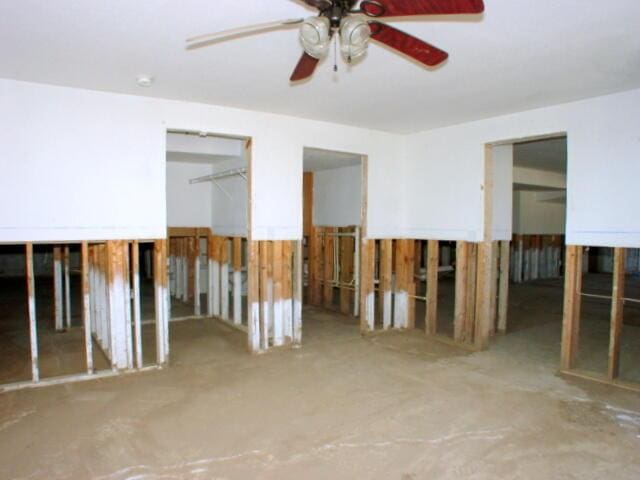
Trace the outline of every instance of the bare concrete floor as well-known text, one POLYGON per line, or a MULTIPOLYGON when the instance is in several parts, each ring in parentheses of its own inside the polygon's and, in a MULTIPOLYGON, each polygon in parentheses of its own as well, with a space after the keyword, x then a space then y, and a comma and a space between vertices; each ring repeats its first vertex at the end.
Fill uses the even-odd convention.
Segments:
MULTIPOLYGON (((0 394, 0 478, 7 479, 290 479, 425 479, 640 478, 640 394, 557 376, 560 336, 561 292, 544 284, 512 289, 512 334, 497 338, 489 352, 471 353, 427 339, 420 331, 384 333, 362 338, 355 319, 310 308, 304 311, 304 347, 252 357, 246 354, 244 335, 209 318, 171 324, 172 367, 163 370, 83 383, 0 394)), ((636 327, 625 327, 625 338, 638 340, 636 327)))

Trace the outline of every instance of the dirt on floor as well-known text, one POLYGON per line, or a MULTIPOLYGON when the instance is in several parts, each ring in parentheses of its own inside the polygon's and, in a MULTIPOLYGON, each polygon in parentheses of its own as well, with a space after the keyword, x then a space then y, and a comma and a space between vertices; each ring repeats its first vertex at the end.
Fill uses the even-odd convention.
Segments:
MULTIPOLYGON (((475 479, 640 478, 640 394, 558 375, 562 294, 546 284, 512 287, 511 334, 496 338, 489 352, 473 353, 429 339, 420 331, 381 333, 361 338, 356 319, 316 309, 304 309, 304 346, 299 349, 283 349, 256 356, 246 354, 244 335, 210 318, 171 324, 171 366, 164 370, 80 383, 0 394, 0 479, 100 479, 104 480, 163 479, 475 479)), ((625 336, 638 345, 637 327, 625 327, 625 336)), ((629 370, 637 370, 638 356, 622 363, 629 370)), ((586 336, 591 329, 589 319, 584 326, 586 336)))

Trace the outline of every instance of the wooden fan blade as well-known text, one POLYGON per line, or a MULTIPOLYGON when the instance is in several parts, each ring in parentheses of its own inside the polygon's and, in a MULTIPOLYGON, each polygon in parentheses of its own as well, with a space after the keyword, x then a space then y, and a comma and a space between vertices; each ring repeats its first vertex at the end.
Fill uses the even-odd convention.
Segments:
POLYGON ((427 15, 473 14, 478 14, 483 12, 485 8, 483 0, 365 0, 360 5, 360 9, 367 15, 373 17, 383 17, 404 16, 427 15))
POLYGON ((312 76, 319 61, 319 60, 309 55, 305 52, 302 56, 290 78, 290 82, 294 82, 306 79, 312 76))
POLYGON ((305 19, 301 18, 290 19, 253 25, 231 29, 213 33, 192 37, 186 40, 187 43, 195 44, 213 41, 220 41, 225 39, 247 34, 258 33, 266 30, 270 30, 278 28, 283 28, 303 23, 305 19))
POLYGON ((399 30, 382 23, 373 21, 369 23, 371 31, 371 38, 415 59, 424 64, 432 67, 440 64, 448 58, 448 53, 441 50, 419 39, 399 30))

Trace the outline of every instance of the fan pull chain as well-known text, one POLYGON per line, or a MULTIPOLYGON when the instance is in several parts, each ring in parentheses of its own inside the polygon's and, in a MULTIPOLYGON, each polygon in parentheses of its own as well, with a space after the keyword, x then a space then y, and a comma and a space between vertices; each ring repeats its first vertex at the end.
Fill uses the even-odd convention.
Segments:
POLYGON ((336 40, 334 42, 334 65, 333 70, 334 72, 338 72, 337 57, 337 37, 336 40))

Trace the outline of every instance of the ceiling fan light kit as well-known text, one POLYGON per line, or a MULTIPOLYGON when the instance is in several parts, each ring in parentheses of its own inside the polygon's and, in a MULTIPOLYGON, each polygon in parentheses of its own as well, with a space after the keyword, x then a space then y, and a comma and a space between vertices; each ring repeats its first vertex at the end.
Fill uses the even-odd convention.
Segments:
POLYGON ((331 40, 331 28, 329 19, 325 17, 311 17, 304 21, 300 29, 300 40, 306 53, 319 60, 327 54, 331 40))
POLYGON ((361 18, 355 17, 347 17, 342 20, 340 29, 341 51, 343 55, 349 62, 362 56, 366 53, 371 35, 371 31, 368 22, 361 18))
POLYGON ((211 34, 198 36, 187 40, 189 48, 194 48, 207 42, 233 39, 239 34, 254 34, 277 28, 286 28, 294 25, 301 24, 299 36, 304 51, 290 79, 292 82, 306 79, 312 76, 320 60, 328 53, 334 33, 339 33, 342 54, 348 62, 361 57, 366 53, 371 39, 430 67, 434 67, 443 63, 449 57, 446 52, 404 32, 381 22, 382 18, 402 17, 432 15, 481 14, 485 9, 483 0, 361 0, 303 0, 308 5, 319 10, 318 16, 305 19, 293 19, 252 26, 211 34))

